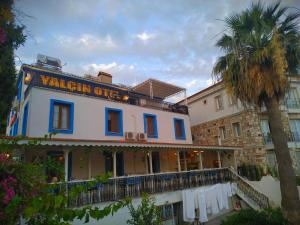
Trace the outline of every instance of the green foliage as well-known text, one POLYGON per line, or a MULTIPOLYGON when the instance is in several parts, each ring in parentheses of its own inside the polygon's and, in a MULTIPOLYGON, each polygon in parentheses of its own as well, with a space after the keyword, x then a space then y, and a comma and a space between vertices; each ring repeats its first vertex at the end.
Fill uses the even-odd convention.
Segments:
POLYGON ((107 174, 98 177, 86 186, 79 185, 66 190, 66 183, 63 182, 52 184, 45 183, 45 165, 48 170, 52 170, 56 172, 61 170, 54 170, 53 167, 57 166, 56 162, 49 160, 45 163, 31 163, 17 162, 12 159, 13 151, 17 146, 19 149, 24 148, 29 151, 33 148, 37 148, 40 140, 31 140, 25 145, 21 146, 17 145, 18 141, 22 141, 22 137, 12 140, 0 139, 0 218, 1 224, 10 225, 15 225, 21 216, 26 220, 28 225, 64 225, 71 224, 76 219, 83 220, 87 222, 91 219, 100 220, 109 215, 113 215, 121 208, 126 206, 130 203, 130 199, 119 200, 101 209, 97 207, 87 206, 79 208, 69 208, 68 205, 69 200, 77 197, 79 193, 88 191, 88 188, 94 186, 97 182, 106 183, 111 174, 107 174))
POLYGON ((57 177, 58 181, 59 181, 63 180, 64 176, 64 166, 59 162, 53 158, 49 156, 48 156, 46 160, 43 163, 44 170, 46 171, 48 177, 47 178, 48 181, 51 182, 51 178, 56 177, 57 177))
POLYGON ((255 165, 250 165, 242 164, 239 168, 238 166, 238 171, 241 176, 248 177, 246 178, 252 181, 260 181, 262 177, 263 173, 263 168, 261 166, 255 165))
POLYGON ((132 218, 127 221, 127 224, 136 225, 160 225, 161 223, 160 215, 160 211, 158 207, 156 206, 155 205, 154 199, 149 197, 147 194, 143 194, 141 203, 136 209, 131 202, 128 206, 128 207, 131 217, 132 218))
POLYGON ((4 133, 4 129, 6 126, 6 119, 9 111, 11 107, 12 100, 16 94, 16 74, 14 58, 14 50, 16 49, 25 42, 25 35, 23 34, 24 26, 16 25, 15 20, 15 15, 12 9, 13 1, 11 0, 2 0, 0 3, 0 91, 1 95, 0 102, 0 133, 4 133))
POLYGON ((300 60, 300 46, 298 24, 297 20, 300 16, 299 12, 294 13, 288 12, 288 8, 284 7, 280 7, 280 2, 266 6, 260 2, 252 4, 250 8, 245 10, 240 13, 229 16, 224 20, 227 28, 222 37, 218 40, 216 45, 224 52, 224 56, 220 57, 215 64, 213 72, 217 79, 223 80, 229 93, 236 96, 246 105, 262 106, 268 99, 275 98, 280 99, 285 96, 285 92, 288 87, 287 75, 297 75, 297 70, 300 60))
POLYGON ((259 212, 252 209, 242 210, 238 213, 230 216, 221 222, 221 225, 289 225, 288 221, 284 218, 282 213, 280 209, 279 208, 275 209, 270 208, 263 211, 259 212))

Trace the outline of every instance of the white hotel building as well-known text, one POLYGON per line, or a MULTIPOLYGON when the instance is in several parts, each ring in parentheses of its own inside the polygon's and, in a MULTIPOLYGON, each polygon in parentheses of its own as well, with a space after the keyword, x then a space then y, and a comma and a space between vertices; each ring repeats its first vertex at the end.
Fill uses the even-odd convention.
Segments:
MULTIPOLYGON (((199 145, 193 144, 188 109, 185 105, 174 104, 165 102, 165 98, 185 90, 179 87, 156 80, 151 79, 131 88, 113 84, 111 75, 100 71, 98 77, 87 76, 83 77, 73 75, 61 71, 60 67, 52 66, 57 62, 48 57, 45 62, 40 60, 34 65, 22 65, 18 79, 18 92, 11 111, 7 131, 8 139, 21 135, 26 138, 19 143, 25 143, 29 140, 42 137, 46 134, 55 133, 51 138, 43 139, 31 150, 21 148, 17 153, 20 159, 29 162, 44 159, 48 156, 55 158, 63 164, 65 169, 65 179, 70 185, 83 184, 92 178, 112 171, 112 177, 108 183, 100 184, 78 197, 77 202, 70 202, 71 207, 81 206, 87 204, 102 204, 126 197, 139 197, 142 192, 147 192, 156 197, 158 204, 171 210, 171 214, 164 219, 175 224, 181 223, 181 200, 180 190, 208 185, 232 179, 234 175, 228 167, 235 168, 235 152, 241 149, 237 147, 212 145, 199 145)), ((259 206, 263 206, 266 199, 252 188, 247 197, 257 199, 253 202, 259 206), (261 197, 254 198, 254 194, 261 197)), ((118 220, 122 217, 129 218, 125 208, 120 214, 109 219, 103 224, 123 224, 118 220)), ((125 225, 126 220, 121 219, 125 225)))

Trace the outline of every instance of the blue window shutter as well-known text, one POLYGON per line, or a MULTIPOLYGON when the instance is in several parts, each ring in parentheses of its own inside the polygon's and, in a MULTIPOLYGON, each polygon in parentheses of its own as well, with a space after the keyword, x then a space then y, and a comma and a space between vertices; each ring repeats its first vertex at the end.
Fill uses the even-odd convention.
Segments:
POLYGON ((18 120, 20 119, 17 118, 14 124, 13 129, 13 135, 11 136, 17 136, 18 134, 18 120))
POLYGON ((28 103, 27 103, 24 108, 23 116, 22 127, 22 135, 25 136, 26 136, 27 127, 28 115, 28 103))
POLYGON ((153 119, 154 134, 152 135, 148 135, 148 138, 158 138, 158 134, 157 121, 157 116, 154 114, 149 114, 145 113, 143 114, 144 118, 144 133, 147 133, 147 119, 148 117, 152 117, 153 119))
POLYGON ((74 126, 74 103, 72 102, 66 101, 64 100, 50 99, 50 106, 49 119, 48 132, 51 133, 60 133, 69 134, 73 134, 74 126), (64 130, 60 129, 54 129, 53 126, 53 118, 54 108, 54 104, 68 105, 70 108, 70 125, 69 129, 64 130))
POLYGON ((175 139, 178 140, 186 140, 185 126, 184 121, 183 119, 175 118, 173 120, 174 127, 174 131, 175 139), (176 131, 176 123, 179 122, 182 135, 181 137, 177 136, 176 131))
POLYGON ((105 135, 108 136, 123 136, 123 111, 121 109, 113 108, 109 108, 105 107, 105 135), (119 120, 118 122, 119 126, 119 133, 114 133, 109 131, 108 128, 108 122, 109 112, 115 112, 119 113, 119 120))

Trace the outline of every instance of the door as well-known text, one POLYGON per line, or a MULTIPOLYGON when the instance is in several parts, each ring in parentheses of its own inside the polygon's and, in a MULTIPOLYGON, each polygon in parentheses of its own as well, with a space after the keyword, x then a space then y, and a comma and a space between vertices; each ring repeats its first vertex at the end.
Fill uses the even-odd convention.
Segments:
POLYGON ((117 152, 116 156, 117 172, 117 176, 124 176, 124 157, 123 152, 117 152))
POLYGON ((153 169, 153 173, 159 173, 160 171, 160 157, 159 152, 152 152, 152 161, 153 169))

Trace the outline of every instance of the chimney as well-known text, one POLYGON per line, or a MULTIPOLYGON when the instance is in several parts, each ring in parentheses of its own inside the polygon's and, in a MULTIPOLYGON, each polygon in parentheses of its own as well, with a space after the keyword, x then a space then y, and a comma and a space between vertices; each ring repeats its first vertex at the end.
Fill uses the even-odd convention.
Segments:
POLYGON ((100 71, 98 74, 98 80, 103 83, 107 83, 111 84, 112 82, 112 75, 108 73, 100 71))

